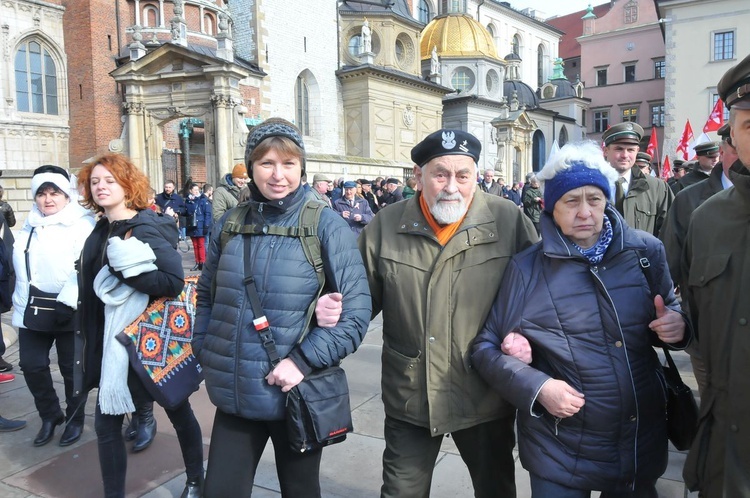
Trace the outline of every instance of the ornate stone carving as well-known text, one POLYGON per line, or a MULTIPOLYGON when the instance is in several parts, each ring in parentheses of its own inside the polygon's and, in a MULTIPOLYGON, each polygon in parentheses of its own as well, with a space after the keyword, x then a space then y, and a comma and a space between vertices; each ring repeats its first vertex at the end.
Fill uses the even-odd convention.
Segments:
POLYGON ((233 107, 235 104, 234 100, 228 95, 214 94, 209 97, 214 107, 219 107, 224 108, 233 107))
POLYGON ((141 102, 123 102, 123 108, 127 114, 141 114, 144 110, 144 104, 141 102))
POLYGON ((413 124, 415 119, 415 115, 413 110, 411 106, 407 105, 402 114, 402 119, 405 126, 410 128, 413 124))
POLYGON ((174 0, 174 4, 173 11, 175 16, 177 17, 181 17, 183 13, 184 0, 174 0))

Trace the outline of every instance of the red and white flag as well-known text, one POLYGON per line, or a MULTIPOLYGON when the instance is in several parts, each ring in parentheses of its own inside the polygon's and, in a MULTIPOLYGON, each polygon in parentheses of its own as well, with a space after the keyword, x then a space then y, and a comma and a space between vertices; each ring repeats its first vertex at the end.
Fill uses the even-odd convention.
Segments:
POLYGON ((685 126, 682 136, 676 150, 678 157, 681 153, 683 160, 690 160, 689 154, 692 148, 691 143, 694 139, 692 128, 688 119, 685 126))
POLYGON ((666 180, 672 177, 673 175, 668 155, 666 155, 664 159, 664 160, 661 172, 661 178, 665 180, 666 180))
POLYGON ((703 128, 703 132, 705 133, 713 131, 717 131, 723 126, 724 122, 724 107, 722 99, 718 99, 706 123, 703 128))

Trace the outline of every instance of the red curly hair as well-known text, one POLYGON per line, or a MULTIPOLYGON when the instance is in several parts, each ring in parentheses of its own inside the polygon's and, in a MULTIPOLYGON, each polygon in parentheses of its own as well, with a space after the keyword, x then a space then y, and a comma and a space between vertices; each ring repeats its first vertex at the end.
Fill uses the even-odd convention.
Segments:
POLYGON ((114 177, 117 182, 123 189, 125 193, 125 203, 128 208, 140 211, 149 207, 149 194, 151 189, 148 177, 125 156, 120 154, 108 153, 98 157, 84 167, 78 174, 78 184, 83 198, 80 204, 98 213, 104 212, 103 208, 96 203, 91 192, 90 180, 93 169, 99 165, 107 169, 114 177))

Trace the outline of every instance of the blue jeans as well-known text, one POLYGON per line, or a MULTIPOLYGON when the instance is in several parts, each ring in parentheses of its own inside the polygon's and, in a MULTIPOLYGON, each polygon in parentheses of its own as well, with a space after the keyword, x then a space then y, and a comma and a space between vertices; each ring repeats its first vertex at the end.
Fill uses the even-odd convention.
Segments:
MULTIPOLYGON (((582 490, 567 487, 542 478, 534 474, 530 474, 530 478, 532 498, 547 498, 551 497, 560 498, 590 498, 591 490, 582 490)), ((634 491, 628 492, 609 492, 603 491, 600 498, 658 498, 658 494, 655 488, 655 482, 645 485, 634 491)))

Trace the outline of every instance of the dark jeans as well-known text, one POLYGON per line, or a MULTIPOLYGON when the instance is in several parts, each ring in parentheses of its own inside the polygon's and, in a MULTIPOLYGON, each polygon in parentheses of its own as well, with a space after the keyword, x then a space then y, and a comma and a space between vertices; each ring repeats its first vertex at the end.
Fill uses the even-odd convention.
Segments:
POLYGON ((53 382, 50 370, 50 351, 54 343, 56 348, 59 368, 63 378, 66 401, 66 420, 83 424, 85 406, 87 395, 77 398, 73 396, 73 381, 74 337, 73 332, 39 332, 21 328, 19 332, 19 365, 22 371, 28 387, 34 398, 36 408, 42 420, 51 421, 56 419, 63 415, 59 400, 53 382))
POLYGON ((6 351, 6 347, 4 341, 2 329, 2 327, 0 324, 0 359, 4 355, 6 351))
MULTIPOLYGON (((580 490, 567 487, 542 478, 534 474, 530 474, 530 478, 532 498, 546 498, 550 497, 561 498, 589 498, 591 494, 591 490, 580 490)), ((603 491, 600 496, 603 498, 658 498, 658 494, 655 487, 655 481, 632 492, 609 492, 603 491)))
MULTIPOLYGON (((122 432, 124 414, 116 415, 106 415, 101 412, 98 402, 95 417, 95 428, 97 435, 100 466, 103 480, 105 498, 125 498, 125 481, 127 466, 127 457, 126 448, 122 432)), ((186 469, 187 480, 196 480, 203 476, 203 443, 201 429, 189 402, 185 402, 174 410, 165 410, 176 432, 186 469)), ((128 386, 134 399, 143 400, 152 399, 133 371, 129 369, 128 386)))
MULTIPOLYGON (((512 498, 516 497, 515 478, 515 466, 512 451, 515 444, 514 422, 515 416, 484 423, 451 434, 463 460, 469 470, 476 498, 512 498)), ((427 498, 430 494, 430 489, 435 463, 444 437, 432 437, 429 429, 421 427, 386 416, 385 425, 386 448, 383 455, 383 485, 381 489, 381 497, 396 497, 427 498)))
POLYGON ((282 497, 293 498, 317 498, 321 496, 319 474, 322 451, 318 450, 300 454, 293 451, 289 445, 285 421, 254 421, 227 414, 217 409, 212 431, 208 465, 203 498, 230 498, 251 496, 256 470, 269 437, 273 443, 277 473, 280 484, 282 497))

